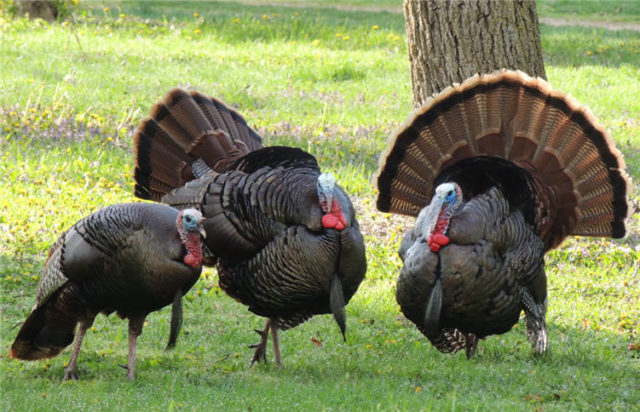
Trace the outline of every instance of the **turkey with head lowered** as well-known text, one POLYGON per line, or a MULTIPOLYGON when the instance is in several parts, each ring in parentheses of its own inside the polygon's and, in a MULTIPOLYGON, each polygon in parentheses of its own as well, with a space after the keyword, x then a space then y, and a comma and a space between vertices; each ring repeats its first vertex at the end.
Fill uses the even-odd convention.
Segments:
POLYGON ((10 350, 10 357, 27 360, 37 360, 56 356, 72 343, 77 325, 78 331, 70 361, 64 372, 64 380, 78 378, 76 366, 80 349, 87 329, 91 327, 97 314, 102 312, 107 315, 113 312, 129 320, 129 354, 126 369, 128 378, 133 379, 135 375, 136 343, 147 315, 172 303, 171 327, 168 348, 174 347, 182 322, 182 297, 195 283, 201 274, 203 219, 201 213, 193 209, 179 211, 168 206, 148 203, 130 203, 108 206, 80 220, 56 241, 49 252, 36 292, 36 304, 21 328, 10 350))

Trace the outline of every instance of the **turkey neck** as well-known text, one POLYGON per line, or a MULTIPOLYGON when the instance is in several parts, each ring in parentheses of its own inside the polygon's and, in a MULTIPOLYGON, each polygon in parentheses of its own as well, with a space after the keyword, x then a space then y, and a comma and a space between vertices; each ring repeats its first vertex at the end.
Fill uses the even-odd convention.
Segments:
POLYGON ((202 245, 200 233, 194 233, 188 232, 183 240, 183 244, 185 247, 189 256, 190 254, 192 258, 187 259, 187 256, 184 257, 184 263, 192 267, 192 268, 196 268, 201 265, 202 261, 202 245))

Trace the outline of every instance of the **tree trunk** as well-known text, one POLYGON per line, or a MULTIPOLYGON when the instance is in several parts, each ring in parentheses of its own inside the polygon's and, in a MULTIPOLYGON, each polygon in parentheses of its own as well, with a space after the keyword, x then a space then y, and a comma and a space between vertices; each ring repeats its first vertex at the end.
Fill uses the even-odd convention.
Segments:
POLYGON ((536 7, 534 0, 404 0, 404 10, 415 107, 419 107, 428 97, 454 83, 459 83, 477 73, 484 74, 503 68, 521 70, 532 76, 546 78, 544 67, 536 7))
POLYGON ((17 0, 18 14, 22 16, 27 16, 30 18, 40 18, 49 21, 54 21, 58 16, 58 7, 57 9, 58 1, 26 0, 17 0))

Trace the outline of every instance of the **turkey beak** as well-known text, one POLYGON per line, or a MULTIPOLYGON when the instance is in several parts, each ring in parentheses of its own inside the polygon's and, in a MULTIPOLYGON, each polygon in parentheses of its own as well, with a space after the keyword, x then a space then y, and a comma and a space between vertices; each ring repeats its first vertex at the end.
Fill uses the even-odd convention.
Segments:
POLYGON ((203 218, 199 221, 200 227, 199 231, 202 236, 202 238, 206 239, 207 235, 206 236, 206 232, 203 226, 202 225, 206 219, 207 218, 203 218))
POLYGON ((327 210, 325 210, 325 213, 330 213, 332 209, 333 197, 333 193, 323 193, 327 207, 327 210))
POLYGON ((317 190, 318 198, 321 203, 321 207, 325 213, 330 213, 332 209, 332 204, 334 195, 335 185, 335 177, 332 175, 327 173, 323 173, 318 177, 317 186, 317 190))

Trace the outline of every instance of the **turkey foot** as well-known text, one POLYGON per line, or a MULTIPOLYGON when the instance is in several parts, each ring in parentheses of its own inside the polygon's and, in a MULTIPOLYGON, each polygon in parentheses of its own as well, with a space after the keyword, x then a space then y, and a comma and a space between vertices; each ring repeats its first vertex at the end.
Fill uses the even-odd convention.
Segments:
POLYGON ((78 380, 78 375, 76 371, 71 369, 70 370, 68 366, 64 371, 63 382, 69 380, 78 380))
POLYGON ((135 377, 135 368, 130 369, 128 365, 126 364, 118 364, 118 366, 128 371, 127 376, 127 377, 129 380, 133 380, 135 377))
POLYGON ((261 338, 259 343, 249 345, 249 348, 256 348, 254 355, 249 366, 253 366, 254 363, 262 361, 266 364, 266 349, 268 337, 268 333, 271 325, 270 319, 267 319, 264 329, 261 331, 256 329, 255 332, 259 334, 261 338))

